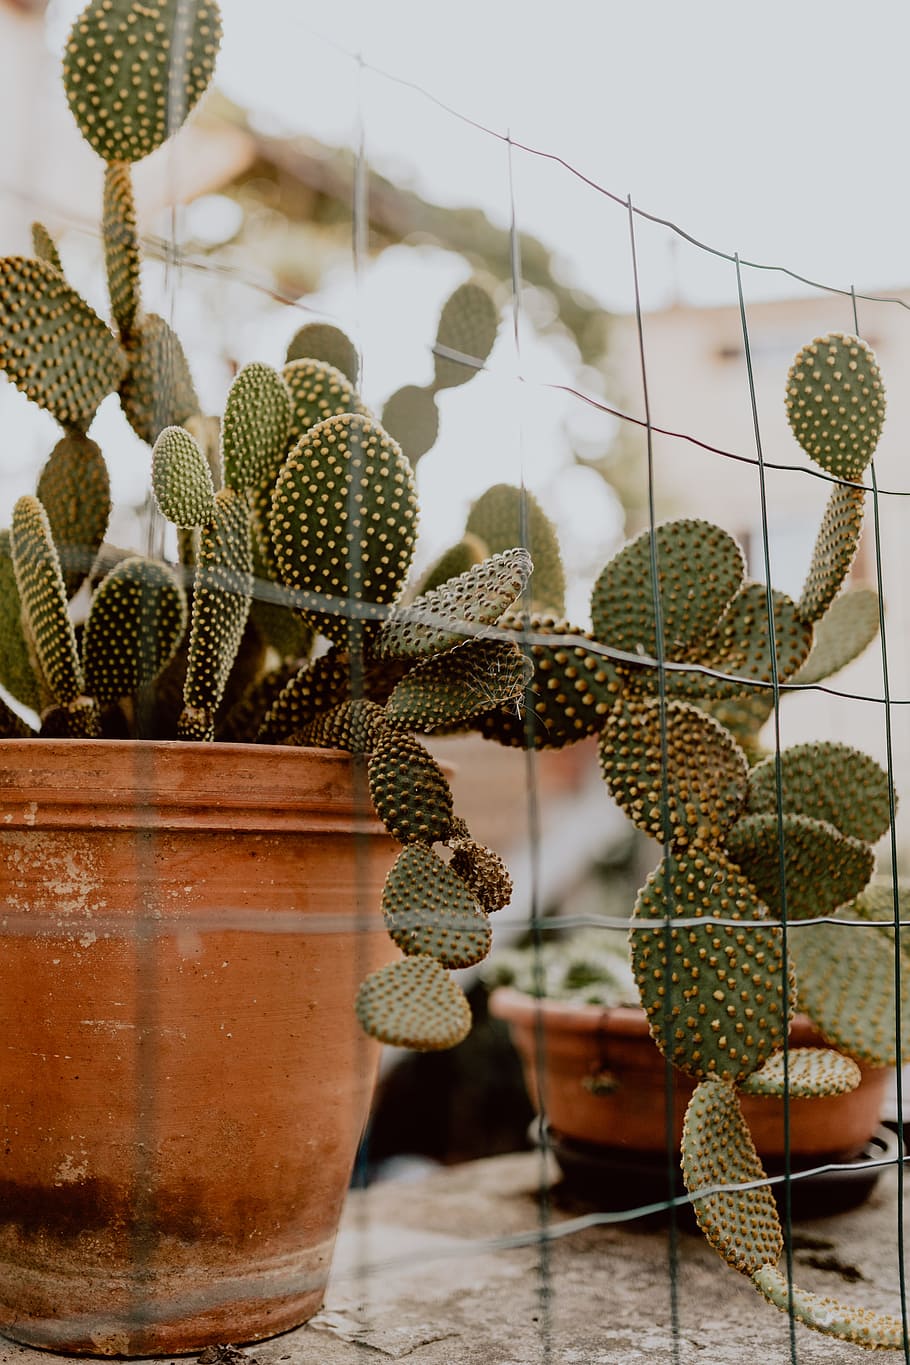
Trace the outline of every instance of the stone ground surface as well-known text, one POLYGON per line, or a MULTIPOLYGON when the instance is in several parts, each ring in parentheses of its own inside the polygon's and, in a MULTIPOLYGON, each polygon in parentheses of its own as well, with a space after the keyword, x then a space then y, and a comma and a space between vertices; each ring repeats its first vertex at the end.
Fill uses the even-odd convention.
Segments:
MULTIPOLYGON (((510 1246, 507 1240, 537 1229, 541 1159, 526 1153, 435 1171, 414 1181, 381 1184, 349 1197, 325 1309, 305 1327, 244 1349, 245 1365, 378 1365, 400 1359, 408 1365, 722 1365, 858 1365, 862 1361, 899 1365, 903 1352, 866 1352, 797 1327, 793 1353, 788 1321, 720 1261, 698 1234, 680 1232, 676 1339, 672 1329, 667 1228, 626 1223, 589 1228, 549 1242, 542 1262, 540 1246, 510 1246), (543 1281, 552 1287, 548 1303, 540 1294, 543 1281)), ((895 1172, 889 1171, 864 1207, 844 1215, 798 1224, 793 1276, 801 1287, 883 1311, 899 1312, 895 1172)), ((51 1365, 66 1358, 0 1341, 0 1365, 51 1365)), ((578 1215, 579 1209, 562 1207, 557 1196, 552 1209, 552 1227, 578 1215)), ((224 1365, 242 1365, 238 1356, 223 1352, 224 1365)))

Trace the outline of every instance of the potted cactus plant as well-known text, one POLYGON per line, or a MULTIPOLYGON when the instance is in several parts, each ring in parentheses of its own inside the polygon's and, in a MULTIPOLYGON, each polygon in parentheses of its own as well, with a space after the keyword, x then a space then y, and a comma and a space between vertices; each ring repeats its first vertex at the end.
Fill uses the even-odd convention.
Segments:
POLYGON ((22 1341, 77 1352, 136 1355, 263 1337, 305 1320, 320 1305, 337 1220, 368 1105, 380 1039, 416 1048, 449 1047, 469 1030, 469 1005, 448 971, 482 958, 490 944, 489 914, 510 897, 506 867, 455 815, 446 773, 415 736, 521 696, 531 669, 517 643, 487 631, 522 594, 532 567, 527 550, 511 546, 465 562, 402 605, 418 529, 413 464, 436 438, 436 393, 472 377, 494 343, 498 315, 489 293, 473 281, 456 290, 440 317, 434 383, 398 391, 376 421, 357 393, 357 352, 336 328, 308 325, 293 337, 283 369, 253 362, 235 376, 220 421, 202 413, 181 341, 163 318, 144 310, 131 168, 177 129, 210 81, 221 34, 216 0, 91 0, 72 26, 64 62, 65 93, 82 134, 104 161, 103 241, 112 326, 72 288, 53 237, 36 223, 33 256, 0 258, 0 368, 62 427, 33 495, 19 498, 0 548, 0 738, 3 1058, 0 1081, 4 1158, 0 1220, 0 1331, 22 1341), (135 432, 152 448, 150 480, 160 514, 176 526, 176 560, 130 554, 106 544, 111 492, 106 459, 89 432, 99 403, 114 392, 135 432))

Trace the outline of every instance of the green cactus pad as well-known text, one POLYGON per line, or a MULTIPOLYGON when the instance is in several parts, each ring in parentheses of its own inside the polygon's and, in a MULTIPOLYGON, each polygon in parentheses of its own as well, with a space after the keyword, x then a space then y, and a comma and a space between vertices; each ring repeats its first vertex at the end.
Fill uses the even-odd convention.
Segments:
POLYGON ((34 254, 38 259, 47 263, 62 275, 64 273, 61 259, 54 239, 43 223, 36 221, 31 224, 31 232, 34 254))
POLYGON ((859 1066, 850 1058, 829 1048, 790 1048, 787 1054, 786 1077, 783 1052, 778 1053, 742 1083, 741 1091, 748 1094, 782 1096, 788 1094, 790 1098, 831 1096, 848 1093, 856 1089, 862 1078, 859 1066))
MULTIPOLYGON (((859 927, 839 922, 861 919, 889 920, 893 915, 891 886, 872 886, 853 902, 840 907, 833 922, 800 926, 789 937, 788 944, 798 977, 800 1004, 826 1041, 871 1067, 893 1066, 910 1051, 910 955, 902 953, 900 1027, 900 1043, 898 1052, 894 981, 894 931, 870 924, 859 927)), ((907 897, 901 895, 901 918, 907 918, 907 897)))
POLYGON ((100 716, 96 700, 87 696, 81 696, 65 704, 50 708, 42 714, 40 734, 41 738, 66 738, 93 739, 103 737, 100 716))
POLYGON ((128 338, 134 329, 140 310, 140 253, 130 164, 123 161, 112 161, 105 168, 102 228, 108 286, 112 313, 122 338, 128 338))
MULTIPOLYGON (((509 904, 513 891, 512 879, 502 858, 492 850, 472 839, 467 834, 463 837, 449 839, 453 852, 448 866, 465 884, 470 892, 485 912, 492 913, 502 909, 509 904)), ((453 820, 453 829, 459 822, 453 820)))
POLYGON ((152 459, 152 486, 159 509, 163 515, 177 526, 184 529, 201 528, 211 523, 215 514, 215 494, 209 464, 198 443, 186 429, 180 426, 169 426, 160 433, 154 445, 152 459))
POLYGON ((656 838, 677 843, 717 843, 744 807, 747 789, 747 767, 745 756, 724 728, 698 708, 682 702, 668 702, 663 711, 657 699, 631 697, 618 703, 610 712, 600 738, 600 766, 613 798, 638 828, 656 838))
POLYGON ((532 563, 526 549, 513 549, 502 554, 496 555, 416 599, 408 605, 397 608, 382 625, 376 644, 376 654, 382 658, 422 658, 448 648, 478 633, 470 628, 492 625, 514 604, 525 588, 532 570, 532 563))
POLYGON ((752 883, 774 916, 781 917, 783 913, 779 844, 782 833, 784 844, 784 873, 786 880, 786 911, 788 919, 803 919, 826 915, 858 894, 867 884, 874 870, 874 855, 867 843, 843 834, 831 824, 799 814, 784 814, 779 822, 776 813, 746 815, 727 834, 725 844, 728 854, 752 883))
POLYGON ((427 956, 412 956, 392 963, 370 974, 361 985, 355 1005, 357 1016, 364 1031, 385 1044, 421 1051, 443 1050, 454 1046, 466 1037, 471 1027, 471 1012, 465 995, 439 963, 427 956))
POLYGON ((42 674, 55 701, 62 707, 77 702, 85 690, 73 627, 68 614, 65 586, 47 515, 37 497, 23 496, 15 503, 11 532, 11 547, 16 579, 29 637, 33 643, 42 674))
POLYGON ((786 396, 787 417, 795 437, 807 455, 821 467, 838 478, 859 482, 877 447, 885 416, 885 391, 874 354, 865 342, 854 336, 833 332, 817 338, 798 353, 788 374, 786 396))
POLYGON ((89 574, 105 535, 111 510, 110 485, 107 467, 99 446, 88 437, 73 431, 59 441, 42 469, 37 486, 37 496, 45 508, 59 557, 67 595, 72 597, 89 574))
POLYGON ((419 596, 441 586, 450 579, 457 577, 481 563, 487 556, 486 546, 476 537, 466 534, 463 538, 448 549, 431 565, 419 582, 416 593, 419 596))
POLYGON ((376 812, 391 834, 401 843, 445 841, 449 836, 452 820, 452 797, 448 782, 442 768, 416 738, 405 733, 390 731, 382 735, 375 746, 368 770, 370 794, 376 812))
POLYGON ((420 844, 410 844, 403 849, 387 877, 382 897, 382 908, 388 933, 398 947, 407 955, 426 954, 448 969, 459 969, 473 965, 485 958, 492 944, 492 932, 488 919, 461 879, 430 849, 420 844))
POLYGON ((225 484, 240 491, 257 488, 265 482, 273 484, 283 461, 291 419, 291 402, 288 390, 277 371, 259 361, 247 365, 238 373, 229 390, 221 430, 222 467, 225 484))
POLYGON ((369 413, 362 403, 352 383, 342 371, 323 361, 310 359, 300 359, 285 365, 280 374, 291 397, 291 419, 288 434, 288 446, 293 447, 316 425, 332 417, 353 413, 369 417, 369 413))
POLYGON ((698 1079, 712 1076, 738 1084, 783 1046, 786 1030, 782 935, 779 927, 766 922, 767 911, 744 876, 719 849, 694 849, 666 856, 639 893, 630 931, 631 961, 651 1034, 665 1056, 676 1066, 698 1079), (669 917, 704 919, 705 924, 686 927, 648 926, 646 922, 669 917), (743 924, 714 924, 713 919, 741 920, 743 924))
MULTIPOLYGON (((767 590, 764 584, 753 583, 745 586, 735 597, 721 619, 698 648, 690 650, 689 659, 712 672, 730 675, 724 678, 707 673, 674 672, 667 675, 667 690, 692 698, 725 699, 754 693, 749 683, 772 684, 773 674, 768 623, 767 590)), ((795 604, 782 592, 773 589, 772 596, 778 682, 784 682, 806 661, 812 644, 812 626, 799 618, 795 604)))
POLYGON ((441 313, 434 350, 434 386, 436 390, 457 386, 469 381, 483 365, 492 350, 498 328, 499 320, 495 303, 485 288, 471 280, 457 288, 445 303, 441 313))
MULTIPOLYGON (((844 834, 871 843, 876 842, 890 827, 889 776, 871 757, 847 745, 832 741, 818 741, 786 748, 779 755, 783 808, 785 812, 806 815, 833 825, 844 834)), ((770 755, 752 769, 749 775, 748 809, 750 813, 777 813, 778 765, 774 755, 770 755)))
POLYGON ((271 704, 266 713, 257 738, 259 742, 271 743, 280 742, 303 728, 318 715, 343 701, 348 695, 351 683, 349 660, 335 648, 295 671, 271 704))
POLYGON ((800 618, 814 623, 823 617, 841 589, 856 555, 863 524, 865 489, 847 485, 834 485, 819 530, 806 580, 797 607, 800 618))
POLYGON ((73 24, 65 49, 63 75, 67 101, 84 138, 105 161, 135 162, 151 153, 179 128, 203 94, 211 78, 221 38, 220 12, 214 0, 101 0, 91 0, 73 24))
POLYGON ((521 646, 532 659, 534 673, 521 706, 496 709, 481 716, 472 725, 485 736, 507 746, 540 749, 560 748, 600 732, 620 693, 619 675, 611 663, 587 646, 592 637, 570 623, 547 616, 532 615, 527 618, 507 614, 498 624, 498 629, 514 631, 518 640, 530 636, 532 642, 521 646), (554 642, 567 635, 578 642, 573 644, 554 642), (555 639, 553 644, 540 643, 541 637, 555 639))
POLYGON ((833 676, 862 653, 875 638, 879 631, 880 621, 879 597, 877 591, 871 588, 846 589, 831 605, 825 615, 815 625, 813 648, 807 660, 789 680, 795 684, 812 684, 833 676))
POLYGON ((214 715, 221 701, 246 625, 252 590, 252 563, 249 512, 246 499, 227 487, 215 496, 215 515, 211 524, 202 530, 193 599, 192 617, 184 697, 184 711, 178 727, 178 737, 186 739, 210 739, 213 735, 214 715))
POLYGON ((537 499, 527 490, 507 483, 491 486, 472 506, 466 524, 466 532, 477 537, 487 548, 487 553, 500 553, 513 546, 524 545, 532 556, 534 571, 530 584, 530 595, 533 610, 559 615, 563 614, 565 599, 565 577, 556 530, 537 499))
POLYGON ((182 586, 166 564, 133 556, 120 562, 100 584, 94 596, 82 639, 83 659, 87 691, 102 703, 110 703, 139 692, 153 681, 175 654, 184 636, 187 618, 186 598, 182 586))
POLYGON ((478 639, 469 641, 422 661, 395 686, 385 707, 390 725, 425 732, 456 725, 481 712, 514 700, 522 695, 532 673, 532 665, 511 641, 478 639))
POLYGON ((904 1329, 900 1318, 860 1307, 848 1306, 832 1298, 803 1290, 791 1284, 775 1265, 767 1264, 751 1274, 754 1285, 771 1304, 813 1330, 862 1347, 900 1350, 905 1347, 904 1329))
MULTIPOLYGON (((290 608, 259 596, 255 596, 251 606, 250 618, 265 643, 273 649, 281 660, 295 660, 299 663, 309 656, 314 642, 314 630, 290 608)), ((253 592, 259 592, 258 581, 253 592)), ((254 571, 256 545, 254 541, 254 571)))
MULTIPOLYGON (((747 1185, 767 1179, 733 1088, 714 1079, 702 1082, 694 1092, 686 1111, 682 1143, 682 1171, 689 1194, 721 1186, 747 1185)), ((692 1199, 698 1224, 708 1242, 733 1269, 750 1276, 779 1260, 783 1250, 783 1236, 771 1187, 766 1184, 749 1189, 727 1190, 692 1199)))
MULTIPOLYGON (((657 526, 654 533, 659 580, 665 658, 683 661, 693 648, 700 648, 740 588, 745 570, 741 548, 726 532, 704 520, 677 520, 657 526)), ((628 653, 657 657, 658 647, 651 568, 651 532, 645 531, 621 550, 604 568, 593 588, 591 607, 594 637, 603 644, 628 653)))
MULTIPOLYGON (((320 423, 298 442, 284 464, 274 489, 270 530, 277 568, 287 588, 320 597, 384 604, 393 602, 400 592, 410 565, 416 541, 417 508, 411 471, 398 447, 373 420, 349 413, 320 423)), ((346 619, 320 618, 320 630, 331 635, 347 631, 346 619)))
POLYGON ((314 718, 290 736, 287 742, 294 745, 341 749, 348 752, 359 754, 371 753, 385 727, 385 713, 382 707, 366 699, 351 699, 343 702, 314 718))
POLYGON ((435 445, 439 431, 439 415, 433 390, 413 385, 407 385, 394 392, 383 406, 381 418, 382 425, 401 447, 404 455, 413 466, 435 445))
POLYGON ((130 338, 127 350, 129 369, 120 387, 120 398, 124 413, 137 435, 151 446, 166 427, 183 425, 189 418, 199 412, 199 405, 184 352, 178 336, 163 319, 155 314, 146 314, 137 324, 130 338))
POLYGON ((4 529, 0 534, 0 683, 17 702, 36 711, 41 711, 41 696, 22 622, 22 607, 12 557, 10 532, 4 529))
POLYGON ((10 380, 36 404, 48 410, 61 424, 86 431, 100 402, 119 386, 127 365, 125 353, 104 322, 68 284, 56 268, 44 261, 21 257, 0 257, 0 364, 10 380))
POLYGON ((303 325, 295 334, 287 348, 286 363, 306 359, 320 361, 339 370, 355 388, 359 377, 359 358, 355 346, 342 330, 328 323, 312 322, 303 325))
POLYGON ((14 739, 29 738, 34 735, 34 731, 0 696, 0 739, 14 739))

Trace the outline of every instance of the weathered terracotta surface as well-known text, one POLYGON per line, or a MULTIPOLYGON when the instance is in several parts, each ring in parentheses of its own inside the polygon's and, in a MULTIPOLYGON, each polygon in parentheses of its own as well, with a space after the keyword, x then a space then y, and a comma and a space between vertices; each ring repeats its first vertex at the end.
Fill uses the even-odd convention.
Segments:
POLYGON ((379 1050, 361 1035, 352 1011, 357 986, 367 971, 396 955, 379 915, 380 888, 397 848, 372 815, 362 778, 345 754, 249 746, 63 741, 3 741, 0 752, 0 1331, 24 1342, 98 1354, 187 1353, 214 1342, 255 1340, 306 1320, 321 1304, 335 1230, 370 1098, 379 1050))
MULTIPOLYGON (((538 1000, 507 987, 494 993, 490 1011, 509 1022, 512 1037, 521 1057, 531 1102, 545 1111, 552 1129, 573 1140, 645 1152, 663 1152, 666 1141, 667 1076, 664 1058, 651 1039, 644 1010, 626 1007, 610 1008, 552 1000, 538 1000), (616 1088, 590 1087, 590 1078, 608 1072, 616 1088)), ((863 1066, 861 1087, 845 1096, 789 1100, 791 1155, 809 1154, 829 1160, 856 1156, 878 1126, 890 1070, 863 1066)), ((784 1159, 784 1102, 777 1098, 741 1095, 741 1105, 759 1151, 769 1162, 784 1159)), ((683 1119, 695 1083, 677 1070, 674 1076, 674 1126, 677 1142, 681 1139, 683 1119)), ((792 1046, 825 1046, 807 1018, 796 1016, 789 1037, 792 1046)))

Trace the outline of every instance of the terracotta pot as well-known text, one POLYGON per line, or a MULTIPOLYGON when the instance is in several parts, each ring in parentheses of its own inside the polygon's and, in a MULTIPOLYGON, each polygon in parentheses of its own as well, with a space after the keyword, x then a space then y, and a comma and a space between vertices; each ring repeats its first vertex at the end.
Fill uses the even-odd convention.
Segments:
MULTIPOLYGON (((507 1021, 522 1062, 530 1098, 556 1133, 576 1141, 657 1154, 666 1150, 667 1077, 665 1060, 651 1038, 643 1009, 626 1007, 608 1008, 549 999, 539 1000, 507 987, 491 996, 490 1012, 507 1021), (543 1067, 537 1064, 542 1051, 543 1067)), ((790 1159, 850 1160, 860 1152, 876 1130, 891 1070, 862 1066, 862 1085, 845 1096, 790 1100, 790 1159)), ((743 1095, 740 1102, 760 1154, 772 1165, 784 1161, 784 1106, 781 1098, 743 1095)), ((677 1070, 674 1074, 673 1128, 677 1144, 681 1139, 684 1113, 695 1083, 677 1070)), ((792 1046, 826 1046, 805 1016, 794 1017, 789 1037, 792 1046)))
POLYGON ((381 884, 398 848, 372 815, 361 777, 346 754, 221 744, 25 740, 0 742, 0 1331, 22 1342, 74 1352, 138 1355, 195 1351, 209 1343, 256 1340, 303 1322, 320 1307, 338 1219, 375 1079, 378 1051, 360 1032, 351 1006, 364 973, 395 956, 379 912, 381 884))

